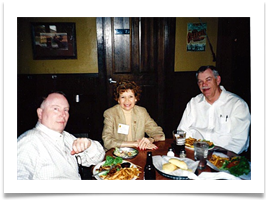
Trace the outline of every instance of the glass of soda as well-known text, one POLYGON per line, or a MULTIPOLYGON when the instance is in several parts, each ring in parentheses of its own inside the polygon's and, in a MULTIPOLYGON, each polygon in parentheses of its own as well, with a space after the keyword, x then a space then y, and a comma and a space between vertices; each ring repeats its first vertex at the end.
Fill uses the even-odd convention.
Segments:
POLYGON ((180 155, 180 154, 183 150, 185 153, 185 146, 186 132, 182 130, 174 130, 172 131, 173 137, 174 140, 175 138, 175 153, 179 155, 180 155))

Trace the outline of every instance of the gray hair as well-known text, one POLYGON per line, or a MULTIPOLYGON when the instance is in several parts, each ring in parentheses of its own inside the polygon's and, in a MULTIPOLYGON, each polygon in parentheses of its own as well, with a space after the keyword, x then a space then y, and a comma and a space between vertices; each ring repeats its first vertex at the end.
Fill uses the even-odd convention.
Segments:
POLYGON ((209 65, 207 66, 202 66, 197 70, 196 74, 196 78, 198 78, 199 73, 201 73, 207 70, 207 69, 211 69, 215 78, 217 78, 218 75, 219 77, 219 72, 216 67, 209 65))

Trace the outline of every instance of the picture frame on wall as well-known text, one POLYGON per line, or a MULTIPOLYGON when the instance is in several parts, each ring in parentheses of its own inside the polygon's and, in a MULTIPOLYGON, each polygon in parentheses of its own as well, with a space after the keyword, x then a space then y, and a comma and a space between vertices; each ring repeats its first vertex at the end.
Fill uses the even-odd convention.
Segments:
POLYGON ((63 59, 77 59, 76 35, 75 23, 70 22, 66 23, 59 22, 53 23, 46 23, 39 22, 37 23, 31 23, 32 38, 33 56, 33 60, 40 60, 63 59))

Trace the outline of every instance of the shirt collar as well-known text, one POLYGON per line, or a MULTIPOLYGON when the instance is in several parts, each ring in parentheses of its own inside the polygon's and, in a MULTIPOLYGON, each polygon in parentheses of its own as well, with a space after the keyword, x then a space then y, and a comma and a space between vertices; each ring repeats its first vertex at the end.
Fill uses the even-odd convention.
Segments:
POLYGON ((220 86, 220 88, 222 91, 218 100, 216 101, 225 101, 227 96, 225 88, 222 86, 220 86))
MULTIPOLYGON (((226 89, 222 86, 220 86, 220 88, 222 91, 219 97, 214 103, 218 101, 224 101, 226 98, 226 89)), ((200 94, 202 95, 199 101, 199 103, 204 102, 206 102, 205 97, 202 93, 200 94)))
POLYGON ((54 141, 56 141, 63 140, 64 132, 62 134, 56 131, 50 129, 44 125, 39 122, 37 122, 36 127, 36 128, 40 130, 45 134, 51 139, 54 141))

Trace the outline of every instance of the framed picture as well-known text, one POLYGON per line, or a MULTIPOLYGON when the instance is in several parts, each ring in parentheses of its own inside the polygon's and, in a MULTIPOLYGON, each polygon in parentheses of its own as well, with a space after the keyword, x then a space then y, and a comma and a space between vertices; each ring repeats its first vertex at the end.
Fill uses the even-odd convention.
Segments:
POLYGON ((188 23, 187 26, 187 51, 205 51, 206 47, 206 42, 207 34, 206 36, 207 28, 207 24, 205 23, 188 23))
POLYGON ((32 37, 33 55, 33 59, 37 60, 60 59, 77 59, 76 40, 76 36, 75 23, 43 23, 37 22, 39 23, 31 23, 32 37))

